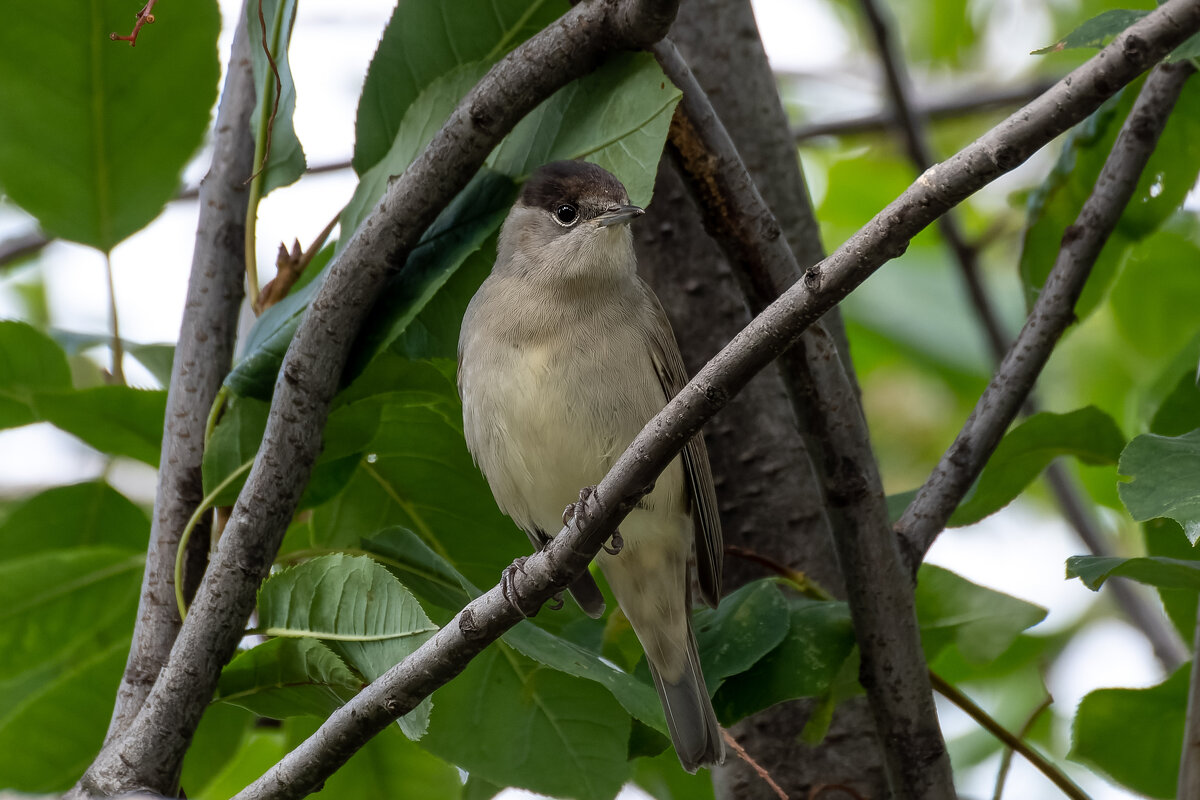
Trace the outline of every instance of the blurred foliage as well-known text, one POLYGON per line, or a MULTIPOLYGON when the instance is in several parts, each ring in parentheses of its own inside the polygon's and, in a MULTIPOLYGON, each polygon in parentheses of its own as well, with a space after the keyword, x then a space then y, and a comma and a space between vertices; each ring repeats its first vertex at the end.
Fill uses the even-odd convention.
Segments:
MULTIPOLYGON (((312 732, 324 717, 430 636, 528 547, 524 536, 499 511, 464 446, 453 359, 462 311, 494 260, 497 230, 520 184, 541 161, 582 156, 612 170, 644 205, 678 94, 647 54, 618 56, 546 101, 493 152, 487 167, 440 215, 394 276, 359 338, 325 430, 325 446, 259 601, 256 634, 226 668, 183 766, 188 797, 229 798, 312 732)), ((1070 454, 1087 503, 1103 513, 1118 557, 1073 557, 1066 568, 1094 589, 1114 575, 1153 585, 1179 634, 1192 637, 1198 598, 1196 470, 1200 416, 1195 364, 1200 356, 1200 221, 1183 202, 1200 169, 1200 83, 1193 80, 1088 288, 1080 310, 1036 389, 1042 412, 1013 427, 953 520, 966 525, 1017 501, 1047 506, 1036 478, 1053 458, 1070 454)), ((630 780, 659 800, 708 800, 712 783, 680 771, 638 644, 622 615, 591 621, 573 603, 520 624, 452 681, 353 757, 318 793, 328 797, 489 798, 509 784, 553 795, 606 800, 630 780)), ((201 1, 142 35, 136 50, 95 41, 94 31, 120 27, 128 12, 104 1, 79 18, 56 22, 54 47, 31 46, 49 23, 25 6, 1 11, 0 100, 0 188, 47 231, 106 251, 157 216, 205 132, 217 78, 215 4, 201 1), (188 68, 155 68, 168 55, 188 68)), ((0 505, 0 787, 48 793, 69 787, 101 744, 130 638, 150 522, 146 513, 105 480, 51 487, 0 505)), ((483 71, 564 11, 565 2, 480 1, 446 15, 439 0, 400 1, 364 80, 353 152, 359 186, 342 217, 343 237, 320 253, 290 296, 257 319, 228 378, 206 447, 202 476, 209 506, 232 504, 258 449, 283 354, 336 253, 483 71)), ((956 433, 992 374, 992 357, 942 234, 932 226, 842 304, 883 480, 892 493, 920 485, 956 433)), ((707 682, 723 725, 794 697, 816 700, 803 742, 820 742, 838 702, 860 693, 852 622, 844 603, 800 597, 786 582, 754 581, 694 618, 707 682)), ((64 329, 47 302, 47 279, 37 258, 4 267, 0 288, 22 320, 0 321, 0 429, 48 422, 106 456, 158 465, 166 393, 113 385, 92 359, 111 339, 64 329)), ((1038 627, 1047 611, 1003 591, 1017 580, 998 571, 988 587, 928 564, 917 579, 917 611, 929 665, 1015 731, 1049 698, 1044 677, 1089 625, 1114 613, 1102 603, 1048 632, 1038 627)), ((1078 39, 1086 44, 1154 3, 915 0, 890 7, 920 98, 951 96, 1063 74, 1091 55, 1085 48, 1031 55, 1102 14, 1078 39)), ((1133 86, 1020 170, 955 209, 1003 325, 1015 334, 1136 95, 1133 86)), ((1027 737, 1055 759, 1070 757, 1136 792, 1169 797, 1178 765, 1187 668, 1148 689, 1106 689, 1037 717, 1027 737), (1130 729, 1154 731, 1125 747, 1130 729)), ((800 148, 827 248, 838 246, 918 175, 894 132, 823 137, 800 148)), ((829 0, 816 6, 842 27, 848 64, 827 82, 790 80, 786 104, 834 118, 885 104, 872 47, 855 0, 829 0)), ((263 6, 283 89, 264 183, 268 189, 302 178, 304 155, 291 119, 296 91, 285 57, 297 4, 284 0, 263 6)), ((932 122, 929 133, 939 158, 959 150, 1003 117, 991 109, 932 122)), ((949 742, 956 770, 991 769, 1000 743, 977 727, 949 742)), ((169 382, 173 346, 123 341, 123 348, 164 386, 169 382)), ((255 58, 257 84, 273 83, 265 58, 255 58)))

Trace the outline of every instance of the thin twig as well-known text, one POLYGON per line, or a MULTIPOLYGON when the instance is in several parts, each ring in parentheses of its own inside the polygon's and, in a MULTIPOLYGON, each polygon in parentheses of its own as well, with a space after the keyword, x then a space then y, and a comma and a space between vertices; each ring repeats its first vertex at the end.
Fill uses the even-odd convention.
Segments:
MULTIPOLYGON (((877 0, 858 0, 868 20, 879 51, 894 114, 910 160, 919 171, 927 170, 935 161, 925 120, 912 102, 909 77, 891 26, 877 0)), ((978 249, 967 242, 955 214, 951 211, 939 220, 940 230, 954 257, 989 350, 997 364, 1001 362, 1010 344, 1010 338, 1004 330, 995 307, 981 281, 978 260, 978 249)), ((1146 599, 1124 581, 1113 581, 1108 588, 1129 620, 1147 637, 1160 661, 1171 672, 1186 659, 1186 653, 1174 632, 1150 606, 1146 599)), ((1045 472, 1046 480, 1064 516, 1093 555, 1111 554, 1092 518, 1084 512, 1071 478, 1060 464, 1052 463, 1045 472)), ((1031 394, 1026 401, 1025 411, 1032 414, 1037 410, 1031 394)))
MULTIPOLYGON (((882 484, 857 395, 834 344, 822 323, 816 321, 780 362, 800 428, 821 484, 861 654, 860 677, 870 701, 891 782, 901 797, 953 797, 953 775, 936 716, 916 619, 913 594, 896 541, 889 528, 882 484)), ((670 127, 669 141, 698 205, 707 230, 737 268, 752 311, 757 313, 799 279, 801 272, 797 261, 702 88, 671 41, 665 40, 651 48, 667 76, 684 92, 670 127)))
POLYGON ((109 251, 104 253, 109 300, 111 367, 110 372, 112 381, 119 385, 124 385, 126 381, 123 369, 124 347, 120 336, 119 317, 115 293, 115 284, 111 254, 109 251))
MULTIPOLYGON (((207 415, 232 359, 242 292, 241 230, 246 200, 244 181, 252 166, 253 143, 248 120, 254 105, 254 88, 249 63, 250 46, 243 22, 239 23, 234 39, 231 60, 217 118, 212 168, 202 186, 198 228, 182 322, 169 388, 152 529, 133 641, 108 731, 108 739, 128 730, 166 661, 179 631, 180 619, 174 603, 174 566, 181 533, 203 493, 200 468, 207 415)), ((207 536, 196 535, 189 553, 185 597, 194 589, 207 554, 207 536)))
MULTIPOLYGON (((1023 86, 998 88, 980 87, 960 96, 914 104, 917 115, 928 120, 943 120, 1021 106, 1045 92, 1053 85, 1054 80, 1039 80, 1023 86)), ((897 119, 890 109, 886 111, 866 115, 808 123, 792 128, 792 135, 798 143, 825 136, 838 136, 888 131, 897 125, 897 119)))
POLYGON ((1189 692, 1185 723, 1185 727, 1176 797, 1182 800, 1200 797, 1200 612, 1198 612, 1193 644, 1194 649, 1189 681, 1189 692))
POLYGON ((122 35, 115 32, 110 33, 109 37, 111 41, 128 41, 131 47, 135 46, 140 31, 144 25, 155 23, 155 18, 152 12, 154 6, 159 0, 149 0, 146 4, 135 16, 135 25, 130 35, 122 35))
POLYGON ((910 565, 913 574, 1020 409, 1061 334, 1074 319, 1074 306, 1100 251, 1133 194, 1140 175, 1192 68, 1188 64, 1158 66, 1151 74, 1138 97, 1097 180, 1096 185, 1072 226, 1064 233, 1063 244, 1055 264, 1023 328, 955 440, 895 527, 909 549, 910 565))
MULTIPOLYGON (((211 698, 221 669, 232 656, 254 605, 258 585, 272 564, 321 447, 321 432, 353 340, 392 270, 436 216, 468 183, 491 151, 519 120, 558 89, 595 69, 615 49, 642 49, 665 34, 678 6, 673 0, 623 0, 575 5, 559 19, 502 58, 463 99, 427 147, 401 176, 391 182, 368 224, 363 224, 331 267, 316 298, 306 312, 283 361, 262 446, 166 665, 159 671, 139 716, 107 744, 68 796, 117 795, 136 788, 171 789, 201 714, 211 698)), ((289 772, 289 781, 267 784, 289 796, 300 796, 325 778, 374 734, 388 725, 387 716, 396 704, 390 702, 371 729, 370 719, 356 723, 357 736, 343 739, 340 747, 300 758, 298 772, 289 772)), ((198 428, 190 439, 199 446, 212 397, 206 399, 198 428)), ((169 589, 161 594, 174 619, 178 619, 169 589)), ((297 770, 297 761, 286 760, 272 772, 297 770)), ((456 673, 452 669, 434 677, 442 683, 456 673)))
MULTIPOLYGON (((992 800, 1001 800, 1004 787, 1010 770, 1015 748, 1005 746, 999 766, 992 800)), ((1043 712, 1050 708, 1053 702, 1053 698, 1047 695, 1027 718, 1025 722, 1015 735, 1018 740, 1024 741, 1043 712)))
POLYGON ((773 559, 744 547, 733 545, 725 545, 725 553, 760 565, 765 567, 790 583, 797 591, 806 596, 815 599, 827 601, 834 600, 834 596, 803 572, 792 568, 773 559))
POLYGON ((751 757, 727 729, 722 728, 721 733, 724 740, 733 751, 767 784, 780 800, 788 800, 787 794, 771 776, 767 770, 751 757))
POLYGON ((1090 800, 1090 797, 1063 772, 1020 738, 1012 734, 985 711, 959 690, 932 671, 930 675, 934 688, 1002 742, 1020 754, 1073 800, 1090 800))
MULTIPOLYGON (((389 273, 387 267, 410 249, 441 207, 463 188, 502 135, 545 96, 593 67, 611 47, 647 47, 667 29, 676 6, 628 3, 576 5, 560 20, 506 56, 466 97, 423 153, 387 190, 386 196, 332 266, 316 301, 309 306, 281 368, 263 445, 170 659, 156 682, 142 714, 120 739, 106 746, 70 796, 112 793, 169 780, 214 689, 218 672, 234 651, 253 605, 257 584, 269 569, 320 448, 320 434, 353 339, 389 273)), ((1172 0, 1137 22, 1048 93, 948 161, 932 169, 739 333, 637 436, 566 530, 509 577, 523 607, 539 606, 581 573, 622 519, 703 424, 806 329, 946 209, 1019 164, 1200 28, 1200 0, 1172 0)), ((498 585, 474 601, 411 655, 331 715, 318 731, 239 796, 243 800, 294 797, 317 785, 376 733, 462 671, 476 654, 523 618, 498 585)))

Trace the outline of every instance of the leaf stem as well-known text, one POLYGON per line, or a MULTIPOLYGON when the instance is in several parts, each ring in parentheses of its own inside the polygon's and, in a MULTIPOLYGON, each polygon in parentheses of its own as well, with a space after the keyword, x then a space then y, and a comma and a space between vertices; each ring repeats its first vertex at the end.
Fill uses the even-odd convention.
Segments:
POLYGON ((126 382, 123 369, 124 348, 119 329, 118 311, 115 295, 115 282, 111 257, 111 253, 105 251, 105 262, 109 296, 110 329, 111 335, 111 374, 114 381, 123 386, 126 382))
POLYGON ((1073 800, 1091 800, 1089 796, 1059 768, 1050 762, 1023 740, 1006 729, 983 709, 955 687, 930 670, 931 682, 936 690, 1011 749, 1021 755, 1073 800))
MULTIPOLYGON (((1010 769, 1013 755, 1015 751, 1010 747, 1006 747, 1002 757, 997 776, 992 800, 1001 800, 1005 783, 1010 769)), ((1033 726, 1044 711, 1049 708, 1054 699, 1048 694, 1029 716, 1016 735, 1019 739, 1024 740, 1028 735, 1033 726)))
POLYGON ((174 590, 181 621, 187 619, 187 604, 183 594, 183 574, 187 545, 191 534, 201 518, 213 505, 219 494, 240 477, 248 472, 253 464, 253 460, 249 460, 241 465, 214 488, 210 493, 203 498, 189 519, 181 534, 176 554, 174 573, 174 590))

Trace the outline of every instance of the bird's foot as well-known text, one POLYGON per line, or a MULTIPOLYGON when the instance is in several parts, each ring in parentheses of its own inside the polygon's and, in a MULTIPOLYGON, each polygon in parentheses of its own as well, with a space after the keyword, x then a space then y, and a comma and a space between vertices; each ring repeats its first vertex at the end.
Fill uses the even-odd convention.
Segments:
MULTIPOLYGON (((581 513, 584 509, 586 502, 595 492, 595 486, 586 486, 579 490, 578 501, 568 504, 565 508, 562 517, 563 526, 569 525, 571 520, 576 517, 577 513, 581 513)), ((577 522, 582 524, 582 518, 577 522)))
POLYGON ((611 555, 617 555, 623 550, 624 544, 623 538, 619 530, 614 531, 607 544, 602 546, 604 551, 611 555))
MULTIPOLYGON (((529 556, 522 556, 515 559, 508 567, 503 570, 501 578, 501 588, 503 596, 509 604, 526 618, 535 617, 541 606, 530 608, 531 604, 520 595, 515 585, 514 576, 517 571, 525 575, 524 565, 529 556)), ((562 609, 564 604, 561 592, 558 592, 547 605, 550 610, 555 611, 562 609)))

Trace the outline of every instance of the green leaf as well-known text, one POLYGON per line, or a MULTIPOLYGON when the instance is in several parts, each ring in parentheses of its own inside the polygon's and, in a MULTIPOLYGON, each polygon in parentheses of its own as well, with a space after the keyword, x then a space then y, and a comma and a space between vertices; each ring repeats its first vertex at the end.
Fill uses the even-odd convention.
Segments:
POLYGON ((449 762, 500 786, 516 786, 545 794, 589 800, 612 800, 630 771, 626 750, 630 732, 629 718, 608 691, 592 682, 541 667, 504 645, 490 647, 474 659, 460 675, 435 694, 438 710, 421 745, 449 762))
POLYGON ((145 367, 150 372, 163 388, 169 388, 175 350, 175 344, 131 344, 126 351, 145 367))
POLYGON ((362 540, 362 548, 377 557, 402 583, 419 597, 442 608, 455 613, 481 592, 468 581, 442 556, 436 552, 415 533, 405 527, 393 526, 382 530, 362 540))
MULTIPOLYGON (((1138 81, 1126 88, 1069 133, 1055 168, 1040 188, 1030 196, 1027 226, 1020 267, 1029 306, 1035 300, 1058 254, 1065 229, 1074 223, 1083 204, 1092 191, 1100 171, 1142 84, 1138 81)), ((1200 87, 1189 82, 1172 114, 1115 231, 1102 250, 1075 310, 1080 318, 1090 314, 1108 290, 1117 269, 1129 246, 1157 230, 1177 209, 1200 173, 1200 87)))
POLYGON ((222 671, 216 699, 243 707, 261 716, 278 719, 305 714, 325 718, 362 688, 363 684, 328 647, 316 640, 307 638, 298 639, 278 638, 238 654, 222 671))
POLYGON ((1099 49, 1131 25, 1149 13, 1145 10, 1111 9, 1089 19, 1053 45, 1033 51, 1032 54, 1039 55, 1071 48, 1090 47, 1099 49))
MULTIPOLYGON (((479 252, 498 230, 516 195, 516 187, 511 179, 485 168, 479 171, 468 185, 436 219, 407 258, 404 268, 389 278, 356 344, 348 371, 350 377, 359 375, 371 360, 384 350, 399 346, 406 357, 455 356, 459 315, 454 324, 454 347, 448 354, 444 348, 431 352, 408 333, 420 315, 469 257, 479 252), (403 337, 407 342, 397 344, 403 337)), ((494 256, 494 245, 488 248, 489 269, 494 256)))
POLYGON ((1109 577, 1120 576, 1161 588, 1175 589, 1200 590, 1200 562, 1158 556, 1125 558, 1119 557, 1073 556, 1066 561, 1066 575, 1068 579, 1078 577, 1089 588, 1096 592, 1109 577))
POLYGON ((1078 707, 1072 727, 1071 759, 1091 766, 1118 783, 1144 795, 1156 798, 1174 798, 1182 748, 1188 693, 1189 665, 1184 665, 1163 683, 1146 689, 1100 689, 1086 695, 1078 707))
POLYGON ((817 697, 828 691, 854 646, 854 633, 845 603, 817 601, 796 597, 787 597, 788 624, 786 628, 780 625, 786 636, 780 644, 742 673, 727 678, 714 697, 714 707, 723 724, 729 725, 751 714, 783 701, 803 697, 817 697))
MULTIPOLYGON (((243 487, 263 436, 270 404, 253 398, 235 397, 217 425, 203 456, 202 469, 204 492, 208 496, 216 492, 212 503, 217 506, 232 505, 243 487)), ((336 495, 351 478, 365 449, 374 435, 379 421, 378 405, 370 401, 336 408, 328 417, 323 435, 326 445, 319 456, 298 507, 302 510, 324 503, 336 495)))
MULTIPOLYGON (((361 541, 390 526, 400 526, 411 530, 475 585, 491 586, 513 557, 529 550, 528 540, 497 508, 488 486, 468 454, 461 429, 461 408, 452 378, 430 363, 414 363, 388 355, 379 359, 344 395, 350 401, 379 392, 380 426, 368 449, 368 454, 345 489, 332 500, 314 509, 303 532, 292 538, 298 549, 317 548, 341 549, 359 547, 361 541), (412 391, 386 391, 410 386, 412 391)), ((453 362, 445 364, 453 375, 453 362)))
POLYGON ((69 789, 92 761, 103 742, 117 689, 126 662, 130 641, 128 635, 101 647, 80 651, 76 657, 56 670, 45 680, 23 688, 6 711, 0 714, 0 770, 5 788, 31 793, 62 792, 69 789))
POLYGON ((1112 418, 1095 407, 1089 407, 1065 414, 1044 412, 1033 415, 1006 434, 985 466, 970 496, 956 509, 948 524, 953 527, 971 524, 1001 509, 1019 495, 1045 468, 1056 456, 1071 455, 1088 464, 1115 464, 1125 443, 1124 437, 1112 418))
POLYGON ((1190 366, 1182 372, 1174 386, 1158 405, 1149 424, 1150 432, 1168 437, 1181 435, 1200 427, 1200 387, 1197 383, 1196 369, 1190 366))
POLYGON ((143 551, 147 546, 150 524, 145 512, 102 480, 48 489, 25 500, 13 508, 0 525, 0 563, 48 551, 94 546, 109 546, 128 550, 131 554, 143 551))
POLYGON ((291 184, 303 174, 306 168, 306 158, 293 126, 296 95, 290 68, 288 50, 296 13, 296 0, 261 0, 257 3, 245 3, 248 38, 252 42, 251 55, 257 101, 250 118, 252 130, 257 140, 265 136, 264 129, 269 133, 269 152, 265 166, 256 162, 256 168, 261 168, 262 196, 279 187, 291 184), (259 16, 266 22, 266 36, 259 16))
POLYGON ((39 417, 74 435, 101 452, 135 459, 154 467, 158 466, 161 449, 167 394, 165 390, 146 390, 114 385, 100 386, 68 392, 39 392, 35 397, 34 405, 39 417))
POLYGON ((87 626, 103 626, 115 619, 125 617, 138 593, 145 554, 112 547, 92 546, 42 552, 0 562, 0 678, 14 676, 54 659, 72 647, 81 638, 88 635, 87 626))
MULTIPOLYGON (((429 84, 406 110, 398 130, 385 155, 362 173, 358 186, 341 214, 340 223, 343 231, 354 232, 370 214, 384 194, 393 177, 402 174, 428 144, 455 108, 458 102, 478 81, 487 70, 488 65, 481 63, 466 63, 438 77, 429 84)), ((344 234, 338 241, 337 252, 341 252, 353 237, 344 234)))
POLYGON ((36 422, 38 418, 33 408, 34 394, 40 391, 59 391, 71 389, 71 377, 67 359, 62 349, 51 339, 24 322, 0 320, 0 429, 20 426, 36 422))
POLYGON ((1195 240, 1196 232, 1182 225, 1161 230, 1133 247, 1113 287, 1110 300, 1114 321, 1124 340, 1142 355, 1160 359, 1187 345, 1200 328, 1200 310, 1190 299, 1200 295, 1200 247, 1195 240))
POLYGON ((1009 648, 1021 632, 1040 622, 1046 615, 1045 609, 971 582, 948 570, 925 563, 919 570, 915 599, 923 646, 928 661, 932 661, 945 647, 956 646, 967 661, 981 663, 993 660, 1009 648))
MULTIPOLYGON (((1141 526, 1147 555, 1195 561, 1200 558, 1200 553, 1188 540, 1181 527, 1173 520, 1161 518, 1145 522, 1141 526)), ((1197 590, 1161 588, 1156 589, 1169 618, 1180 635, 1181 640, 1187 642, 1195 637, 1197 610, 1200 603, 1200 594, 1197 590)))
POLYGON ((418 95, 436 79, 463 64, 480 61, 491 64, 566 12, 570 6, 562 0, 467 0, 456 5, 454 14, 449 16, 440 0, 410 0, 397 4, 367 73, 357 111, 354 168, 360 176, 380 160, 391 146, 401 126, 401 121, 418 95))
POLYGON ((689 774, 680 769, 678 759, 673 749, 669 748, 654 758, 638 758, 634 763, 634 783, 657 800, 714 800, 713 778, 709 771, 701 770, 694 774, 689 774))
MULTIPOLYGON (((436 628, 410 593, 383 567, 368 558, 330 554, 271 575, 260 590, 258 600, 260 626, 264 635, 280 637, 310 637, 322 640, 352 667, 372 681, 416 650, 436 628)), ((420 738, 428 724, 430 704, 428 698, 401 719, 401 727, 410 738, 420 738)))
POLYGON ((606 168, 623 182, 633 203, 644 206, 649 203, 670 120, 681 93, 664 75, 653 57, 648 53, 618 53, 609 58, 599 69, 559 90, 521 121, 488 158, 490 167, 522 180, 541 164, 560 159, 585 159, 606 168))
POLYGON ((17 204, 35 216, 46 232, 106 251, 154 218, 178 189, 183 168, 203 140, 216 92, 219 71, 216 46, 220 20, 216 2, 182 3, 176 8, 158 10, 156 25, 141 30, 136 49, 107 39, 108 31, 130 32, 136 9, 121 0, 97 0, 66 13, 56 4, 29 7, 6 2, 0 13, 0 109, 0 185, 17 204))
MULTIPOLYGON (((458 770, 389 728, 371 740, 325 781, 322 789, 311 796, 320 800, 435 800, 457 800, 464 789, 458 770)), ((289 751, 317 730, 317 720, 296 716, 285 723, 289 751)))
POLYGON ((1193 545, 1200 539, 1200 487, 1195 478, 1200 472, 1200 428, 1182 436, 1172 437, 1146 434, 1133 438, 1122 453, 1118 467, 1120 473, 1131 477, 1133 481, 1117 485, 1120 497, 1135 520, 1143 521, 1159 517, 1168 517, 1178 522, 1193 545))
MULTIPOLYGON (((184 758, 180 785, 189 798, 216 798, 209 789, 221 772, 236 759, 245 739, 252 731, 258 720, 256 715, 240 707, 223 703, 211 703, 206 709, 184 758)), ((219 800, 226 800, 231 794, 219 795, 219 800)))
POLYGON ((290 751, 285 732, 280 727, 252 725, 245 730, 230 758, 223 762, 219 770, 204 776, 207 780, 198 793, 185 785, 189 800, 228 800, 240 792, 260 777, 290 751))
POLYGON ((765 579, 749 583, 722 599, 717 609, 702 609, 695 615, 694 624, 698 647, 709 692, 715 691, 726 678, 744 672, 779 645, 788 634, 789 616, 788 604, 774 580, 765 579))

